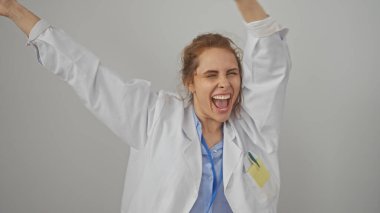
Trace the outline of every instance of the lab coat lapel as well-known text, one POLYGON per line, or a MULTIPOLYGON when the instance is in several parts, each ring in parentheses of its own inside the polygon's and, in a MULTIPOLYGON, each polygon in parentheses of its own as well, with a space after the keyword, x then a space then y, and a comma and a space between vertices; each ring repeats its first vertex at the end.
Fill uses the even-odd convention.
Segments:
POLYGON ((194 184, 195 189, 198 190, 200 186, 202 171, 202 159, 200 143, 199 139, 198 139, 193 116, 193 109, 192 104, 184 109, 185 110, 183 122, 182 127, 185 138, 183 148, 184 146, 183 153, 184 159, 191 174, 191 179, 194 184))
POLYGON ((231 176, 237 166, 242 159, 243 152, 241 148, 238 146, 237 142, 236 131, 233 126, 231 122, 226 122, 224 126, 224 138, 223 159, 223 178, 224 188, 226 191, 226 188, 231 178, 231 176))

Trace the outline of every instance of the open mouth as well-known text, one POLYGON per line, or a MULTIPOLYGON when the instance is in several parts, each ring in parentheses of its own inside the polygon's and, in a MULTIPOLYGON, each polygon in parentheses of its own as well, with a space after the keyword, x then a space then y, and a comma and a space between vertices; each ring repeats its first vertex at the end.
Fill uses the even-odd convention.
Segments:
POLYGON ((212 101, 215 107, 220 111, 225 112, 223 111, 228 111, 229 106, 231 97, 230 93, 225 95, 216 95, 212 97, 212 101))

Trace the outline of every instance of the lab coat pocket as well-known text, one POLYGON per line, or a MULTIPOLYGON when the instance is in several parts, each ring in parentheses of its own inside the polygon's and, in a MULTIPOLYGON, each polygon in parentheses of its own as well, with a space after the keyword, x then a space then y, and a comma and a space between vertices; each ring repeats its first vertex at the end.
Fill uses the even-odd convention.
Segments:
POLYGON ((257 157, 253 158, 253 161, 250 157, 248 153, 244 161, 244 180, 247 185, 248 191, 249 189, 249 194, 253 195, 253 199, 254 198, 258 208, 265 208, 271 205, 275 199, 278 192, 277 182, 275 178, 268 168, 264 161, 257 157))

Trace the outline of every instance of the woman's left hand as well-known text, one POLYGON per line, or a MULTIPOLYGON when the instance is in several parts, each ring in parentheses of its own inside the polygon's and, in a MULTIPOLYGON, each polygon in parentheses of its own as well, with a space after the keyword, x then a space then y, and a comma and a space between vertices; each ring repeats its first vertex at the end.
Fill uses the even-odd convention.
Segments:
POLYGON ((268 16, 262 7, 257 1, 258 0, 235 0, 236 3, 239 9, 241 14, 245 21, 249 23, 250 22, 256 21, 264 19, 268 16))

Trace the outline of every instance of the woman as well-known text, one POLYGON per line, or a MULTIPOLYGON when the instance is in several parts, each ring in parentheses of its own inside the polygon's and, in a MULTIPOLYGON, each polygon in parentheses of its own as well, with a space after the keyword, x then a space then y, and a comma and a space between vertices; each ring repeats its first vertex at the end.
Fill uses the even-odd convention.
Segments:
POLYGON ((290 63, 285 37, 287 31, 268 16, 256 0, 236 0, 236 4, 247 24, 247 43, 241 64, 237 49, 229 39, 217 34, 206 34, 198 36, 184 50, 183 55, 182 78, 184 85, 189 90, 190 101, 185 101, 177 95, 165 92, 152 92, 149 81, 140 80, 122 81, 107 68, 102 65, 96 56, 70 39, 64 32, 49 25, 14 0, 0 0, 0 15, 10 18, 28 37, 28 44, 34 46, 37 50, 38 61, 73 87, 89 109, 115 133, 131 146, 121 212, 276 212, 280 183, 277 153, 280 123, 290 63))

